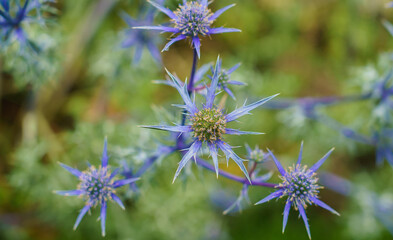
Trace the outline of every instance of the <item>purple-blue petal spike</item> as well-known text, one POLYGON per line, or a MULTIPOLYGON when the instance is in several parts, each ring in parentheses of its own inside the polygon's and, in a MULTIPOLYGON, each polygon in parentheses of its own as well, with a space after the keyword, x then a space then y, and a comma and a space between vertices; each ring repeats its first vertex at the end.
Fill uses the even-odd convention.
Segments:
POLYGON ((218 179, 219 172, 218 161, 218 157, 217 148, 215 144, 208 144, 209 149, 210 151, 210 155, 212 156, 214 167, 216 172, 216 176, 218 179))
POLYGON ((206 102, 205 108, 212 108, 216 94, 216 90, 218 85, 219 79, 219 71, 220 61, 221 61, 219 56, 218 55, 217 59, 213 75, 211 84, 207 91, 206 102))
POLYGON ((76 221, 73 227, 74 230, 76 230, 79 224, 84 216, 89 210, 91 206, 89 205, 85 205, 85 206, 81 211, 78 216, 76 221))
POLYGON ((225 134, 234 135, 243 135, 247 134, 260 135, 265 133, 256 132, 246 131, 242 131, 235 129, 226 128, 225 133, 225 134))
POLYGON ((162 50, 162 52, 167 51, 172 44, 178 41, 180 41, 187 38, 185 37, 187 36, 181 35, 178 36, 172 39, 166 44, 162 50))
POLYGON ((280 190, 276 191, 270 194, 266 197, 254 204, 256 205, 261 204, 276 198, 282 196, 283 192, 283 190, 280 190))
POLYGON ((66 196, 78 196, 84 193, 83 192, 82 190, 66 190, 64 191, 55 191, 56 194, 66 196))
POLYGON ((290 210, 292 203, 289 199, 288 199, 285 206, 283 214, 283 222, 282 233, 284 233, 287 223, 290 210))
POLYGON ((134 26, 136 27, 132 27, 132 29, 141 30, 158 30, 163 32, 167 32, 176 33, 178 30, 175 28, 163 26, 134 26))
POLYGON ((79 178, 82 174, 80 171, 69 166, 59 162, 59 163, 61 166, 72 174, 79 178))
POLYGON ((139 127, 141 127, 145 128, 161 130, 175 132, 191 132, 192 130, 190 126, 149 126, 143 125, 139 127))
POLYGON ((105 137, 103 150, 102 155, 102 167, 105 168, 107 167, 108 163, 107 147, 107 138, 105 137))
POLYGON ((310 169, 311 170, 314 172, 316 172, 319 168, 325 161, 330 155, 334 149, 333 147, 332 149, 328 151, 329 152, 325 154, 318 162, 313 165, 310 169))
POLYGON ((226 116, 228 122, 229 122, 233 121, 244 115, 249 114, 250 111, 260 106, 266 102, 277 96, 279 94, 276 94, 269 97, 265 98, 253 103, 242 107, 237 109, 230 113, 226 116))
POLYGON ((237 32, 241 32, 241 30, 233 28, 226 28, 220 27, 218 28, 213 28, 209 30, 209 34, 218 34, 222 33, 237 32))
MULTIPOLYGON (((231 68, 227 70, 227 74, 231 74, 240 67, 241 63, 238 63, 232 67, 231 68)), ((240 81, 239 83, 241 83, 240 81)), ((243 82, 242 84, 244 84, 243 82)))
POLYGON ((105 230, 106 216, 107 207, 107 203, 106 201, 102 201, 101 206, 101 215, 100 213, 101 227, 102 235, 104 238, 105 234, 105 230))
POLYGON ((173 19, 176 19, 177 17, 172 11, 166 8, 155 2, 154 1, 148 0, 149 3, 159 10, 165 14, 169 17, 173 19))
POLYGON ((248 173, 247 169, 244 165, 243 162, 244 160, 239 157, 232 149, 227 143, 221 141, 217 142, 218 147, 224 152, 228 159, 229 156, 240 168, 243 173, 246 177, 249 182, 251 183, 251 180, 248 173))
POLYGON ((267 149, 269 154, 271 155, 273 159, 278 170, 282 176, 285 176, 286 172, 284 168, 283 168, 281 164, 277 159, 274 154, 269 150, 271 149, 267 149))
POLYGON ((223 13, 229 9, 235 6, 237 4, 232 4, 230 5, 229 5, 225 7, 220 9, 213 14, 209 19, 211 21, 215 20, 216 19, 223 13))
POLYGON ((317 198, 314 197, 312 200, 314 204, 315 204, 339 216, 340 216, 340 214, 332 208, 322 201, 317 198))
POLYGON ((307 217, 305 211, 304 207, 300 204, 299 203, 298 207, 300 215, 301 215, 305 225, 309 239, 311 239, 311 235, 310 231, 307 217))
POLYGON ((118 188, 125 185, 132 183, 140 179, 141 178, 127 178, 129 179, 124 179, 118 180, 113 183, 113 188, 118 188))
POLYGON ((301 145, 298 158, 297 163, 296 165, 299 166, 301 165, 302 156, 303 150, 303 142, 302 140, 301 145))
POLYGON ((168 75, 171 79, 174 84, 174 86, 178 91, 182 98, 186 106, 188 112, 192 114, 197 113, 198 111, 197 107, 195 105, 192 100, 191 100, 187 90, 187 84, 182 83, 178 78, 173 75, 166 69, 166 71, 168 75))
POLYGON ((177 169, 172 183, 174 183, 174 182, 184 167, 193 156, 195 157, 197 153, 201 147, 202 146, 202 142, 198 141, 195 141, 190 147, 187 152, 179 163, 179 165, 177 169))
POLYGON ((192 42, 193 45, 197 53, 198 57, 199 60, 200 57, 200 49, 201 45, 199 37, 193 37, 192 42))
POLYGON ((116 194, 112 193, 111 196, 114 201, 124 210, 125 210, 125 209, 124 205, 120 199, 116 194))

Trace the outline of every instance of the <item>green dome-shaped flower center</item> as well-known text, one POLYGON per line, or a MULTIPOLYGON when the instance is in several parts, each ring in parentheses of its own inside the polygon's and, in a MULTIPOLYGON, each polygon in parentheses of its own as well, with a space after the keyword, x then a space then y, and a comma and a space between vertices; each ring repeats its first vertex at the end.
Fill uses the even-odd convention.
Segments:
POLYGON ((212 143, 218 140, 222 140, 223 134, 225 134, 226 124, 226 119, 222 113, 219 109, 211 108, 207 108, 209 109, 204 109, 198 112, 191 117, 193 136, 199 140, 204 142, 206 141, 212 143))

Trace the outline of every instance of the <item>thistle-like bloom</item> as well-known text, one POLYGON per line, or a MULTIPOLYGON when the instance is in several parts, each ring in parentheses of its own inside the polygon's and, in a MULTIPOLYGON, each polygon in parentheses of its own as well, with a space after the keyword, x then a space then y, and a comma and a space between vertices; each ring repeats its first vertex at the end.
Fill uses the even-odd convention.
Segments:
MULTIPOLYGON (((134 47, 134 51, 133 64, 138 64, 142 56, 143 50, 145 46, 149 51, 154 60, 158 63, 161 63, 161 57, 160 52, 156 46, 159 42, 160 38, 158 37, 158 33, 151 32, 146 30, 130 29, 125 30, 125 38, 121 44, 122 48, 127 48, 134 47)), ((142 12, 137 19, 131 18, 126 12, 121 12, 121 16, 130 28, 141 26, 152 25, 153 23, 154 17, 156 10, 151 7, 149 7, 144 15, 142 12)))
POLYGON ((125 208, 119 197, 116 194, 116 189, 124 185, 134 182, 140 178, 131 178, 119 180, 114 179, 120 170, 118 168, 111 173, 108 169, 107 141, 105 140, 102 156, 102 164, 98 169, 91 165, 87 170, 82 172, 78 170, 61 163, 60 165, 80 180, 77 190, 60 191, 56 191, 57 194, 67 196, 80 196, 87 202, 78 216, 73 228, 75 230, 86 213, 93 207, 101 205, 101 211, 100 218, 101 222, 102 236, 105 236, 105 228, 107 204, 108 200, 114 200, 123 210, 125 208))
POLYGON ((20 2, 21 1, 0 0, 0 41, 4 44, 11 42, 14 37, 22 46, 27 45, 31 47, 34 50, 38 51, 37 47, 34 43, 27 39, 27 36, 25 32, 22 27, 23 23, 27 23, 31 22, 38 21, 29 15, 35 8, 39 16, 39 9, 42 4, 37 0, 26 0, 22 6, 20 2))
MULTIPOLYGON (((245 85, 244 83, 239 81, 231 80, 231 74, 240 66, 240 62, 229 69, 228 70, 224 69, 221 67, 222 63, 221 60, 219 63, 218 70, 220 74, 219 77, 218 87, 229 95, 235 100, 236 99, 232 91, 230 90, 229 85, 245 85)), ((212 81, 212 76, 210 76, 209 77, 212 81)), ((212 72, 214 71, 212 67, 212 72)))
POLYGON ((235 5, 235 4, 230 5, 223 8, 214 13, 208 8, 208 0, 203 0, 189 1, 183 0, 183 4, 178 7, 174 12, 153 1, 148 1, 156 8, 167 15, 171 19, 172 27, 162 26, 149 26, 133 27, 137 29, 144 29, 159 30, 165 32, 169 32, 176 36, 168 42, 162 51, 167 51, 172 44, 178 41, 190 38, 193 46, 200 58, 200 45, 201 47, 200 37, 210 36, 208 35, 230 32, 240 32, 240 30, 232 28, 226 28, 220 27, 216 28, 212 28, 213 22, 224 12, 235 5))
POLYGON ((181 126, 144 126, 144 127, 168 131, 191 134, 193 140, 191 145, 188 150, 184 155, 174 176, 174 181, 182 169, 193 156, 195 157, 197 153, 201 148, 203 144, 207 144, 211 154, 217 175, 218 178, 218 148, 224 152, 228 163, 229 158, 233 159, 250 181, 246 167, 243 165, 243 161, 237 154, 233 152, 232 147, 224 141, 224 134, 238 135, 247 134, 260 134, 258 133, 241 131, 227 127, 228 123, 234 121, 240 117, 249 113, 254 109, 276 96, 276 95, 265 98, 251 104, 239 108, 228 114, 224 113, 223 109, 214 106, 214 101, 218 84, 219 77, 218 66, 219 58, 218 58, 213 76, 212 82, 207 90, 206 101, 202 108, 198 108, 195 103, 190 97, 187 90, 187 84, 183 84, 178 78, 174 76, 168 71, 167 72, 181 96, 185 104, 177 107, 184 108, 187 113, 189 125, 181 126))
POLYGON ((282 232, 284 233, 288 218, 291 206, 292 206, 298 211, 304 222, 309 237, 311 240, 311 236, 308 222, 305 210, 308 205, 314 204, 326 209, 335 214, 339 215, 340 214, 325 203, 318 199, 319 190, 323 188, 318 183, 318 179, 316 176, 316 172, 329 156, 334 149, 332 149, 315 164, 310 168, 301 165, 301 161, 303 148, 303 142, 301 145, 299 156, 296 165, 285 170, 270 150, 267 150, 272 157, 281 175, 280 177, 282 181, 277 187, 279 189, 271 194, 255 204, 261 204, 273 199, 278 198, 287 197, 283 215, 284 215, 282 232))

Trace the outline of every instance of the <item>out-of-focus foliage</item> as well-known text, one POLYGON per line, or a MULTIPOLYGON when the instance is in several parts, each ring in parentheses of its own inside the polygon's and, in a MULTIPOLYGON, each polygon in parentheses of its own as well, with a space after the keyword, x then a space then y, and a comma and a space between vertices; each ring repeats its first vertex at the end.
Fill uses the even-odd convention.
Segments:
MULTIPOLYGON (((21 52, 16 44, 6 48, 0 47, 0 239, 101 239, 96 210, 86 217, 75 232, 72 227, 83 203, 82 199, 54 195, 52 190, 71 189, 78 182, 60 167, 58 161, 83 170, 89 162, 98 166, 104 137, 108 136, 110 161, 138 169, 160 143, 156 139, 171 141, 165 133, 151 133, 136 126, 159 122, 178 123, 181 113, 170 105, 182 101, 172 87, 152 84, 152 80, 164 79, 164 66, 182 79, 188 78, 193 54, 188 43, 182 42, 171 46, 171 51, 162 54, 163 67, 156 64, 148 51, 143 51, 139 65, 132 66, 135 49, 122 49, 121 45, 127 25, 119 15, 123 10, 134 18, 145 1, 73 0, 59 0, 49 4, 52 10, 43 12, 42 17, 49 21, 44 25, 26 25, 26 32, 41 48, 40 54, 21 52), (156 105, 161 106, 167 110, 154 111, 156 105)), ((393 39, 380 23, 384 18, 393 22, 393 10, 384 8, 385 0, 322 0, 316 1, 268 0, 228 1, 216 0, 211 5, 214 11, 234 2, 236 6, 217 20, 215 26, 229 26, 240 29, 242 33, 220 35, 202 39, 203 52, 199 66, 213 62, 219 53, 223 59, 223 68, 228 69, 241 61, 241 65, 230 78, 246 83, 244 87, 233 89, 238 103, 247 100, 251 101, 280 92, 280 97, 317 97, 333 95, 349 95, 369 90, 375 80, 385 76, 392 66, 389 53, 393 48, 393 39)), ((122 210, 113 204, 109 204, 107 220, 107 239, 293 239, 306 238, 303 224, 294 214, 290 216, 285 235, 281 236, 283 202, 271 202, 269 207, 252 205, 272 191, 252 186, 248 193, 251 203, 241 213, 222 215, 223 211, 236 201, 242 186, 206 171, 199 171, 192 167, 187 183, 170 184, 180 156, 174 153, 151 168, 137 184, 139 191, 134 192, 126 188, 119 190, 119 194, 125 202, 126 210, 122 210), (212 189, 222 189, 225 193, 213 191, 221 196, 219 201, 212 194, 212 189)), ((227 141, 236 146, 243 146, 245 141, 251 146, 270 147, 286 166, 295 161, 300 141, 304 140, 308 150, 304 152, 304 164, 310 165, 318 160, 322 154, 332 147, 337 148, 323 168, 352 181, 360 190, 347 198, 327 189, 322 194, 324 201, 340 212, 342 217, 337 218, 317 208, 308 209, 313 239, 392 239, 387 219, 374 213, 392 199, 392 170, 386 163, 381 169, 375 166, 375 148, 348 139, 324 124, 307 119, 295 108, 278 112, 261 108, 232 127, 267 133, 260 136, 230 136, 227 141)), ((365 134, 373 134, 369 131, 379 121, 373 113, 375 105, 371 102, 355 102, 322 109, 322 113, 365 134)), ((221 168, 236 174, 241 174, 236 166, 222 164, 221 168)), ((168 19, 162 13, 155 16, 158 24, 168 19)), ((180 1, 168 0, 166 3, 172 10, 180 1)), ((227 98, 229 112, 235 108, 233 99, 227 98)), ((236 152, 243 157, 247 156, 246 148, 238 148, 236 152)), ((274 166, 268 162, 263 165, 267 170, 274 170, 274 166)), ((163 44, 169 35, 162 34, 163 44)), ((279 182, 275 174, 271 182, 279 182)))

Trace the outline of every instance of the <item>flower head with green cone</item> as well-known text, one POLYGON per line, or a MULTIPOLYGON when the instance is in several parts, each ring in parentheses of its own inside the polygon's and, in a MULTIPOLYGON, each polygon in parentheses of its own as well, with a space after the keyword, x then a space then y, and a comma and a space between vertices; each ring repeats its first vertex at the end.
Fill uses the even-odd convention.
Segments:
POLYGON ((214 13, 208 8, 209 2, 206 0, 202 0, 188 1, 184 0, 182 5, 179 5, 178 10, 172 11, 153 1, 148 1, 156 8, 167 15, 171 19, 172 27, 164 26, 146 26, 134 27, 134 29, 145 29, 158 30, 164 32, 169 32, 177 36, 173 38, 167 43, 162 51, 166 51, 175 42, 183 40, 187 38, 191 38, 192 45, 200 58, 200 45, 201 47, 200 37, 215 34, 230 32, 240 32, 240 29, 217 27, 219 28, 214 28, 211 26, 216 19, 224 12, 235 5, 235 4, 230 5, 223 8, 214 13))
POLYGON ((228 162, 229 158, 233 159, 250 182, 250 179, 246 168, 243 164, 243 160, 233 151, 231 146, 224 141, 224 134, 236 135, 251 134, 261 134, 254 132, 249 132, 228 128, 227 125, 244 115, 249 114, 251 110, 255 109, 277 95, 275 95, 265 98, 253 103, 239 108, 228 114, 225 114, 223 109, 218 108, 214 104, 215 97, 217 93, 218 84, 220 76, 219 66, 220 60, 218 57, 211 83, 207 90, 206 101, 202 108, 198 108, 189 95, 187 89, 187 84, 183 83, 176 77, 169 72, 167 73, 173 82, 173 86, 178 90, 185 104, 176 106, 186 109, 189 125, 169 126, 143 126, 143 127, 168 131, 182 133, 187 133, 191 135, 193 140, 190 146, 180 162, 173 181, 175 180, 183 168, 191 158, 196 156, 204 143, 209 149, 214 165, 217 176, 218 178, 218 148, 224 153, 228 162))
POLYGON ((56 191, 57 194, 67 196, 80 196, 87 202, 78 216, 73 228, 75 230, 86 213, 93 207, 101 205, 101 212, 100 217, 101 223, 102 235, 105 236, 105 228, 107 204, 108 200, 114 200, 123 210, 125 208, 119 197, 116 194, 116 189, 124 185, 134 182, 140 178, 131 178, 119 180, 115 180, 115 176, 119 173, 119 169, 114 170, 112 173, 108 170, 107 141, 105 140, 102 158, 102 164, 97 168, 90 166, 87 170, 82 172, 78 170, 61 163, 60 165, 80 180, 77 190, 60 191, 56 191))
POLYGON ((255 204, 261 204, 273 199, 287 197, 286 204, 284 210, 283 228, 282 231, 284 232, 287 222, 291 206, 292 206, 298 211, 304 222, 309 237, 311 240, 311 236, 308 222, 305 210, 308 205, 314 204, 323 208, 337 215, 340 214, 325 203, 318 199, 319 190, 323 188, 322 186, 318 185, 318 179, 316 176, 316 172, 329 156, 334 149, 332 149, 315 164, 310 168, 301 165, 301 161, 303 148, 303 144, 302 142, 297 163, 293 167, 289 167, 286 171, 281 164, 270 150, 267 150, 272 157, 281 175, 280 177, 282 181, 277 187, 279 189, 271 194, 255 204))

